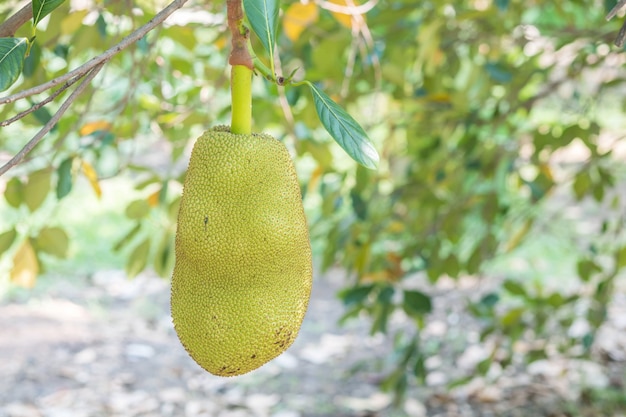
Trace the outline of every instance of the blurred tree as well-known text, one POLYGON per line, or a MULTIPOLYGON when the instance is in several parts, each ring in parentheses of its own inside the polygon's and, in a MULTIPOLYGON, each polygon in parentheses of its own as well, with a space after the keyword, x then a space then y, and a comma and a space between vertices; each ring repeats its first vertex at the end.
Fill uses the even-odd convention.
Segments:
MULTIPOLYGON (((482 321, 482 339, 492 341, 493 351, 475 370, 484 375, 494 364, 505 367, 519 357, 526 362, 543 357, 550 342, 573 355, 589 355, 596 329, 603 323, 618 274, 626 264, 624 197, 616 189, 624 169, 615 153, 624 140, 614 132, 624 104, 624 50, 612 46, 620 25, 603 19, 616 1, 468 0, 454 2, 399 0, 282 1, 276 71, 315 81, 362 122, 382 156, 378 170, 367 170, 348 159, 320 126, 311 97, 299 87, 281 88, 256 77, 254 87, 254 125, 290 142, 295 152, 321 270, 339 264, 353 277, 340 294, 346 306, 345 320, 364 312, 372 318, 372 333, 394 331, 397 351, 383 387, 401 394, 412 381, 426 378, 425 361, 435 348, 425 346, 420 334, 432 309, 431 293, 421 276, 433 284, 443 277, 479 276, 492 261, 550 233, 562 234, 580 250, 576 265, 578 280, 573 290, 507 275, 467 302, 466 311, 482 321), (590 232, 556 230, 565 206, 584 203, 605 208, 590 232), (537 347, 520 354, 512 345, 530 328, 537 347), (393 329, 388 320, 394 312, 414 319, 414 328, 393 329), (589 329, 583 335, 568 336, 574 320, 583 320, 589 329)), ((172 268, 174 227, 188 144, 208 126, 228 122, 229 102, 227 76, 228 39, 222 2, 190 1, 166 21, 93 67, 79 87, 86 89, 23 161, 0 179, 7 204, 23 219, 70 194, 78 177, 85 177, 99 195, 101 181, 128 172, 146 197, 130 202, 125 213, 136 225, 122 234, 112 249, 128 253, 127 273, 132 276, 149 267, 166 277, 172 268)), ((144 25, 164 6, 160 1, 109 1, 89 3, 66 2, 39 23, 37 34, 21 74, 8 92, 25 91, 78 67, 144 25)), ((61 224, 0 230, 0 253, 13 258, 12 281, 31 286, 44 265, 42 254, 65 257, 72 242, 61 224)), ((14 123, 2 122, 0 134, 1 162, 18 153, 62 107, 64 88, 57 97, 14 123)), ((1 97, 0 120, 8 120, 48 98, 44 90, 26 99, 8 102, 1 97)), ((0 23, 15 14, 17 1, 0 4, 0 23)), ((467 382, 473 375, 456 375, 449 385, 467 382)), ((31 28, 23 24, 15 36, 30 37, 31 28)))

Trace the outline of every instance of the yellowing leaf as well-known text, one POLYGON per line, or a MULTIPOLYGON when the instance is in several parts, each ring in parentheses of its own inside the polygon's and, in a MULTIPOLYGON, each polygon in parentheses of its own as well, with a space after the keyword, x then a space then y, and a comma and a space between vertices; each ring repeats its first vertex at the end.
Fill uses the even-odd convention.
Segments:
POLYGON ((219 50, 222 50, 229 45, 228 38, 227 36, 220 36, 214 40, 211 45, 219 50))
POLYGON ((388 228, 388 231, 392 233, 398 233, 402 232, 406 230, 406 224, 402 222, 398 221, 393 221, 389 224, 388 228))
POLYGON ((148 196, 147 201, 150 207, 156 207, 159 203, 159 197, 161 192, 160 188, 158 191, 156 191, 148 196))
POLYGON ((317 166, 315 170, 312 172, 307 188, 308 192, 310 193, 314 191, 318 185, 323 173, 323 171, 322 167, 318 166, 317 166))
POLYGON ((295 42, 306 28, 317 21, 319 17, 319 12, 316 4, 312 2, 307 4, 297 3, 292 4, 286 11, 283 20, 283 29, 286 35, 290 40, 295 42))
MULTIPOLYGON (((352 28, 353 19, 351 14, 331 10, 332 16, 342 25, 348 28, 352 28)), ((349 8, 360 4, 355 0, 349 1, 351 0, 328 0, 328 2, 342 7, 343 8, 349 8)), ((365 16, 362 16, 364 20, 365 20, 365 16)))
POLYGON ((435 93, 428 95, 427 98, 430 102, 440 104, 447 104, 451 103, 452 98, 449 94, 445 93, 435 93))
POLYGON ((386 270, 376 271, 365 274, 361 276, 361 282, 371 283, 374 282, 388 282, 392 281, 392 277, 390 272, 386 270))
POLYGON ((527 220, 511 237, 505 246, 505 253, 510 253, 513 249, 517 248, 530 231, 533 223, 531 220, 527 220))
POLYGON ((102 193, 98 180, 98 177, 96 172, 92 165, 87 162, 83 160, 81 163, 81 169, 83 173, 90 183, 92 187, 98 198, 100 198, 102 193))
POLYGON ((65 35, 70 35, 76 32, 82 26, 84 17, 88 14, 88 10, 79 10, 68 15, 62 20, 61 25, 61 33, 65 35))
POLYGON ((107 121, 100 120, 100 121, 89 122, 82 126, 79 132, 81 136, 86 136, 91 134, 97 131, 107 130, 111 130, 112 124, 107 121))
POLYGON ((10 280, 16 285, 31 289, 35 284, 39 270, 39 266, 35 252, 30 244, 29 240, 25 240, 14 256, 13 261, 13 267, 10 272, 10 280))

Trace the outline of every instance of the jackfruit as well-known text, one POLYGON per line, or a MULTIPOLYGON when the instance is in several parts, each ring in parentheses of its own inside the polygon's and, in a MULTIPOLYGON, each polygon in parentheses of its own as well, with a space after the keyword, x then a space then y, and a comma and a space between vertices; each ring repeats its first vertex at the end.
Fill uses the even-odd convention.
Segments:
POLYGON ((287 150, 282 143, 266 134, 235 135, 225 125, 206 131, 198 138, 193 148, 181 198, 175 242, 176 257, 171 290, 171 312, 175 329, 182 344, 193 359, 208 372, 222 376, 240 375, 256 369, 285 351, 295 340, 307 309, 312 283, 312 260, 308 230, 295 168, 287 150))

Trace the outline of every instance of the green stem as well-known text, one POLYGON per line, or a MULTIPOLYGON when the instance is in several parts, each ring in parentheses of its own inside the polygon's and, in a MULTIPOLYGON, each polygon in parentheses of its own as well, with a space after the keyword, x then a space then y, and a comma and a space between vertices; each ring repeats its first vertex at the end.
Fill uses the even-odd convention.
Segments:
POLYGON ((251 92, 252 70, 246 66, 242 65, 233 65, 231 71, 231 90, 232 106, 231 133, 238 134, 250 134, 252 130, 252 96, 251 92))
POLYGON ((254 66, 247 47, 249 40, 249 31, 244 24, 244 13, 242 0, 227 0, 227 12, 228 24, 232 37, 232 50, 229 58, 229 62, 232 66, 231 73, 231 96, 232 100, 231 133, 238 134, 246 135, 251 133, 252 115, 251 83, 254 66))

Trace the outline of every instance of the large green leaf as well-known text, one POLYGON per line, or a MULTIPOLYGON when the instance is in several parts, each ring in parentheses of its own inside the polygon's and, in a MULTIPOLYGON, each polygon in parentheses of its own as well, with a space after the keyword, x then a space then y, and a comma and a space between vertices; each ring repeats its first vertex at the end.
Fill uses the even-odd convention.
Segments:
POLYGON ((316 110, 322 124, 331 135, 336 142, 356 161, 366 167, 371 169, 375 169, 379 161, 379 155, 361 126, 342 108, 320 89, 311 83, 307 82, 307 84, 311 89, 313 96, 316 110))
POLYGON ((20 206, 24 200, 24 185, 21 180, 17 177, 13 177, 7 182, 5 191, 4 196, 9 205, 15 208, 20 206))
POLYGON ((11 247, 17 235, 15 228, 14 228, 0 234, 0 255, 2 254, 11 247))
POLYGON ((253 30, 259 38, 270 57, 270 62, 274 63, 274 48, 276 41, 276 32, 279 10, 278 0, 243 0, 245 11, 253 30))
POLYGON ((22 71, 23 66, 27 49, 28 41, 26 38, 0 38, 0 91, 4 91, 10 87, 18 78, 22 71))
POLYGON ((45 252, 59 258, 66 258, 69 246, 69 239, 65 231, 58 227, 46 227, 40 230, 38 235, 34 240, 34 247, 39 251, 45 252))
POLYGON ((58 168, 57 171, 58 180, 57 181, 56 194, 58 199, 61 199, 67 195, 71 191, 73 184, 72 168, 73 162, 73 157, 69 157, 62 162, 58 168))
POLYGON ((41 20, 55 9, 61 5, 65 0, 32 0, 33 18, 33 26, 36 26, 41 20))
POLYGON ((124 248, 127 244, 129 244, 132 240, 141 230, 141 224, 139 221, 131 230, 118 241, 115 244, 112 248, 114 252, 117 252, 124 248))
POLYGON ((45 168, 31 173, 28 180, 23 189, 23 198, 30 211, 33 212, 39 208, 46 198, 51 188, 51 177, 52 171, 49 169, 45 168))
POLYGON ((126 268, 126 272, 129 278, 133 278, 134 277, 144 270, 147 264, 148 257, 150 250, 150 246, 151 238, 149 237, 145 239, 135 247, 129 256, 127 260, 126 268))
POLYGON ((430 313, 432 310, 432 305, 431 300, 429 296, 419 291, 408 291, 407 289, 404 293, 403 307, 406 313, 410 316, 419 318, 424 315, 430 313))
POLYGON ((140 199, 132 202, 128 205, 125 211, 126 216, 131 219, 140 219, 144 217, 149 214, 150 210, 150 206, 148 202, 144 199, 140 199))

